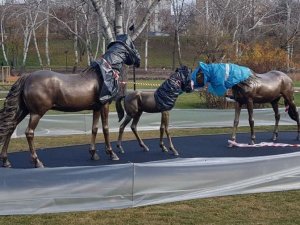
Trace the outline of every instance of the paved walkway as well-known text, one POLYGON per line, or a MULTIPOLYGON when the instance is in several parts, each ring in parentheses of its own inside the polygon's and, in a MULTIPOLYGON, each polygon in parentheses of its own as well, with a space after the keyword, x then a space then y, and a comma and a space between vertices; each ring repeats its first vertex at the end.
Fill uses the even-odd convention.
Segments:
MULTIPOLYGON (((170 112, 170 128, 173 129, 192 128, 215 127, 232 127, 234 118, 234 109, 224 110, 200 109, 190 110, 192 109, 175 109, 170 112)), ((90 134, 92 125, 92 114, 61 114, 59 115, 45 115, 41 120, 35 132, 35 136, 52 136, 61 135, 84 134, 90 134)), ((138 130, 158 130, 160 125, 161 117, 161 113, 143 113, 138 124, 138 130)), ((258 109, 254 110, 255 126, 260 126, 275 125, 274 113, 272 109, 269 108, 265 109, 258 109)), ((120 124, 118 120, 116 111, 109 114, 109 126, 110 132, 118 132, 120 124)), ((14 137, 24 137, 24 132, 27 128, 29 117, 27 116, 18 126, 13 136, 14 137)), ((285 108, 280 108, 281 118, 279 125, 296 125, 295 121, 291 120, 288 115, 284 115, 285 108)), ((249 126, 247 110, 242 109, 239 126, 249 126)), ((125 131, 130 131, 130 124, 128 124, 125 131)), ((101 127, 101 122, 98 126, 101 127)), ((99 128, 99 133, 102 131, 99 128)))

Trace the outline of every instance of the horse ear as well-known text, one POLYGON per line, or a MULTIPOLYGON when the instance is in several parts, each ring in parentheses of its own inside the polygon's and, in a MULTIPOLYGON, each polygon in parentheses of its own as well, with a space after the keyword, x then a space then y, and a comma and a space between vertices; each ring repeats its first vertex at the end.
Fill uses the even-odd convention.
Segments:
POLYGON ((135 31, 135 25, 133 23, 128 29, 133 32, 135 31))

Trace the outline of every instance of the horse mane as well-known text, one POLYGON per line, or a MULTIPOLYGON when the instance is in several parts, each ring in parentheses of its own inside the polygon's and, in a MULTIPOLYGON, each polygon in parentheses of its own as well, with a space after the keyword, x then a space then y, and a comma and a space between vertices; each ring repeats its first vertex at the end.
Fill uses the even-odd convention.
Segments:
POLYGON ((86 67, 84 70, 81 71, 80 75, 83 76, 88 76, 90 72, 96 72, 97 73, 96 69, 91 66, 86 67))
POLYGON ((260 76, 259 78, 254 72, 252 75, 248 77, 245 81, 240 82, 232 87, 234 97, 238 95, 244 95, 248 90, 253 88, 258 85, 260 76))

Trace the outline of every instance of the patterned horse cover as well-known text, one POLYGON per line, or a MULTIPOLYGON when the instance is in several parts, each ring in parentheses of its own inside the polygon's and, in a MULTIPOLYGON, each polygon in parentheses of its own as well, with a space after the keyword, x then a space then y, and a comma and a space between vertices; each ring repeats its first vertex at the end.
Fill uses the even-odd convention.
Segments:
POLYGON ((177 69, 175 73, 172 74, 169 78, 165 80, 161 86, 155 91, 154 95, 157 108, 162 111, 167 111, 171 110, 174 106, 177 99, 179 95, 183 93, 182 87, 181 87, 185 81, 186 80, 190 79, 190 73, 188 68, 184 66, 182 67, 177 69))
POLYGON ((201 88, 209 81, 209 86, 208 91, 219 96, 223 96, 227 90, 231 88, 235 85, 246 80, 250 76, 254 74, 249 68, 230 63, 207 64, 203 63, 204 62, 199 62, 199 67, 192 72, 191 77, 195 84, 195 89, 201 88), (196 75, 200 69, 204 75, 204 85, 200 86, 196 81, 196 75))

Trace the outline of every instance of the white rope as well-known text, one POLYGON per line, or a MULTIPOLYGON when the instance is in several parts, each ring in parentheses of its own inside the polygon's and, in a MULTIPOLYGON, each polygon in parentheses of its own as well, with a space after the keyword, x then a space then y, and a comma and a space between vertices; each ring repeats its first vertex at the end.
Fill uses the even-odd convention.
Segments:
POLYGON ((290 144, 282 143, 266 142, 262 142, 258 144, 249 145, 249 144, 242 143, 238 143, 234 141, 230 140, 228 140, 228 143, 234 145, 232 146, 241 147, 300 147, 300 144, 290 144))

